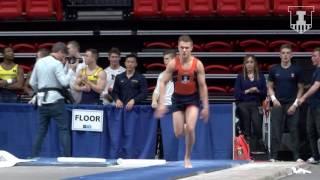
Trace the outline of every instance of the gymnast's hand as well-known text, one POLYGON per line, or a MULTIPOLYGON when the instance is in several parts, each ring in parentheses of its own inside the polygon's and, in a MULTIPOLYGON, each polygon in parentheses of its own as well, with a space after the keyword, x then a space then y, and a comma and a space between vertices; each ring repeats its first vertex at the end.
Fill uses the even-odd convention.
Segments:
POLYGON ((158 104, 158 105, 155 112, 155 117, 158 118, 162 118, 167 111, 167 107, 163 104, 158 104))
POLYGON ((202 118, 205 123, 208 122, 209 115, 209 111, 208 108, 203 108, 200 113, 200 118, 201 120, 202 118))
POLYGON ((81 91, 86 92, 90 92, 91 90, 90 86, 86 85, 84 85, 81 87, 81 91))

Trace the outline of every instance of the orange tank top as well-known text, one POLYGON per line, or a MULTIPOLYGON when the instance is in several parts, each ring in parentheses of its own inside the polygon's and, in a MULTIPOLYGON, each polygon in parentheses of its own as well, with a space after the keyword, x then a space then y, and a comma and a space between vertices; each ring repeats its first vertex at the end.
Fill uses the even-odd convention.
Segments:
POLYGON ((197 92, 197 61, 199 61, 195 58, 192 59, 192 63, 191 68, 187 69, 184 69, 181 64, 179 57, 177 57, 175 58, 176 66, 175 70, 173 74, 174 86, 174 90, 175 94, 182 95, 191 95, 197 92))

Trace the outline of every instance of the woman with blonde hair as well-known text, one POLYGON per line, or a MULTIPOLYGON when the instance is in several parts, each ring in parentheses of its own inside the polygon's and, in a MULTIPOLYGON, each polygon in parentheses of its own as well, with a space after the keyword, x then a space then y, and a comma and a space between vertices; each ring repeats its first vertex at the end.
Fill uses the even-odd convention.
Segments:
POLYGON ((240 122, 240 128, 247 140, 250 145, 252 152, 256 151, 260 149, 260 143, 262 139, 262 120, 261 115, 259 112, 259 107, 262 101, 266 98, 267 92, 266 82, 265 78, 263 74, 259 72, 258 64, 254 55, 248 55, 244 57, 243 64, 243 69, 242 73, 239 73, 235 82, 235 97, 237 105, 237 112, 240 122))

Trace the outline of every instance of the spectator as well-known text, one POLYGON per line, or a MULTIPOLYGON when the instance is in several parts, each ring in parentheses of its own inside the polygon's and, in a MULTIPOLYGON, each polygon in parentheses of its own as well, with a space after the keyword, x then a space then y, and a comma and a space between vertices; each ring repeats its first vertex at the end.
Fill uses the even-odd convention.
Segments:
POLYGON ((115 81, 115 83, 112 92, 112 96, 116 103, 116 107, 119 108, 125 107, 127 110, 131 110, 135 104, 140 104, 147 96, 147 82, 144 76, 136 72, 137 62, 137 58, 135 55, 131 54, 125 58, 125 63, 126 71, 116 76, 115 81))
POLYGON ((299 150, 298 117, 299 119, 298 98, 302 97, 303 89, 303 77, 301 68, 291 63, 292 53, 292 49, 290 45, 285 44, 280 47, 280 53, 281 63, 272 67, 269 73, 268 90, 273 106, 271 112, 271 157, 270 161, 274 162, 274 161, 278 159, 278 153, 281 143, 282 134, 284 133, 284 128, 288 127, 290 134, 292 145, 292 150, 294 159, 298 162, 304 161, 300 157, 299 150))
MULTIPOLYGON (((161 79, 163 75, 163 72, 159 74, 157 81, 156 87, 154 90, 152 97, 152 108, 157 108, 159 100, 159 93, 160 95, 159 88, 159 84, 161 79)), ((166 87, 165 102, 166 107, 167 106, 171 106, 172 105, 171 98, 174 91, 174 85, 172 80, 171 80, 167 83, 166 87)), ((173 50, 168 50, 163 53, 163 60, 165 65, 167 66, 168 63, 175 58, 176 54, 177 53, 173 50)))
POLYGON ((299 99, 298 104, 300 105, 305 102, 306 99, 310 97, 308 114, 307 123, 307 129, 308 137, 312 154, 312 158, 311 156, 307 161, 307 162, 312 163, 319 163, 320 153, 320 100, 320 90, 319 92, 320 84, 320 48, 317 48, 313 50, 311 61, 312 59, 312 63, 316 68, 316 69, 313 74, 311 83, 312 85, 308 91, 299 99))
POLYGON ((64 97, 61 91, 64 87, 68 86, 71 79, 74 73, 77 64, 66 64, 69 68, 67 74, 63 68, 63 62, 67 54, 67 49, 65 43, 58 42, 53 45, 52 49, 52 53, 48 56, 43 58, 39 61, 37 61, 33 70, 30 80, 30 84, 33 90, 37 92, 37 103, 39 106, 39 126, 40 124, 36 139, 32 149, 32 157, 38 157, 41 150, 41 146, 46 135, 51 118, 55 119, 59 130, 59 141, 62 145, 63 149, 62 156, 71 156, 70 127, 67 119, 65 119, 64 112, 65 114, 64 97))
POLYGON ((80 46, 78 42, 76 41, 69 41, 67 45, 68 50, 68 54, 67 58, 66 58, 69 64, 73 64, 73 63, 77 64, 76 71, 76 72, 72 78, 69 85, 70 87, 70 91, 75 101, 75 103, 80 103, 82 93, 73 89, 73 84, 75 83, 76 77, 80 70, 86 67, 86 65, 84 61, 84 57, 80 55, 80 46))
MULTIPOLYGON (((157 83, 152 95, 152 105, 151 103, 152 108, 157 108, 159 103, 159 97, 160 93, 159 91, 160 87, 160 82, 163 76, 163 73, 165 72, 163 72, 159 74, 157 81, 157 83)), ((174 91, 174 84, 172 80, 170 80, 166 85, 165 103, 163 103, 167 106, 171 106, 172 104, 171 98, 174 91)), ((167 66, 168 63, 176 57, 176 51, 174 50, 165 50, 163 54, 163 60, 165 65, 167 66)), ((157 133, 157 143, 156 158, 163 158, 163 153, 162 138, 161 133, 157 133)), ((158 132, 161 132, 161 125, 159 120, 158 123, 158 132)))
POLYGON ((46 57, 50 55, 50 51, 48 49, 44 48, 41 48, 37 51, 36 56, 36 61, 42 58, 46 57))
POLYGON ((103 70, 102 68, 97 65, 98 53, 96 49, 88 49, 85 54, 85 63, 87 66, 79 71, 73 88, 75 91, 82 92, 82 96, 80 102, 80 104, 99 104, 100 96, 101 92, 105 89, 106 79, 106 74, 103 70))
POLYGON ((263 74, 259 72, 258 64, 255 57, 252 55, 248 55, 244 57, 243 66, 243 73, 238 74, 237 78, 235 82, 235 97, 237 104, 237 110, 239 117, 240 124, 240 128, 244 135, 250 145, 250 150, 253 152, 262 150, 262 116, 259 112, 259 106, 261 106, 262 101, 266 98, 267 92, 266 82, 265 78, 263 74))
POLYGON ((124 69, 121 65, 120 67, 120 59, 121 59, 120 55, 120 50, 117 48, 111 48, 108 53, 109 54, 108 58, 109 62, 109 66, 105 69, 104 70, 106 73, 106 84, 107 84, 105 89, 101 95, 102 96, 101 99, 103 100, 103 104, 108 104, 113 102, 113 100, 111 94, 114 84, 115 78, 117 75, 122 73, 125 72, 125 67, 124 69))
POLYGON ((0 102, 5 103, 17 103, 18 101, 18 97, 16 91, 18 91, 23 89, 24 77, 24 72, 22 68, 17 64, 14 63, 14 53, 12 48, 8 47, 4 48, 3 55, 3 62, 1 62, 0 67, 0 102))
MULTIPOLYGON (((27 75, 26 81, 25 81, 24 85, 24 89, 25 93, 26 93, 30 96, 32 96, 34 94, 34 90, 33 92, 32 88, 29 83, 30 81, 30 77, 32 72, 29 72, 27 75)), ((40 48, 36 54, 36 62, 40 59, 45 57, 49 55, 50 53, 48 49, 42 48, 41 49, 40 48)))

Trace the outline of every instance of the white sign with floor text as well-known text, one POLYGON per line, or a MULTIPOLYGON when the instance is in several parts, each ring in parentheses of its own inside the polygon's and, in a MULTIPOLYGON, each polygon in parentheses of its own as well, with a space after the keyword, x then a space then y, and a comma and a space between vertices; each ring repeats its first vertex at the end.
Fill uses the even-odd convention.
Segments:
POLYGON ((83 131, 89 131, 102 132, 103 130, 103 116, 104 114, 102 110, 91 110, 77 109, 73 109, 72 112, 72 130, 83 131))

